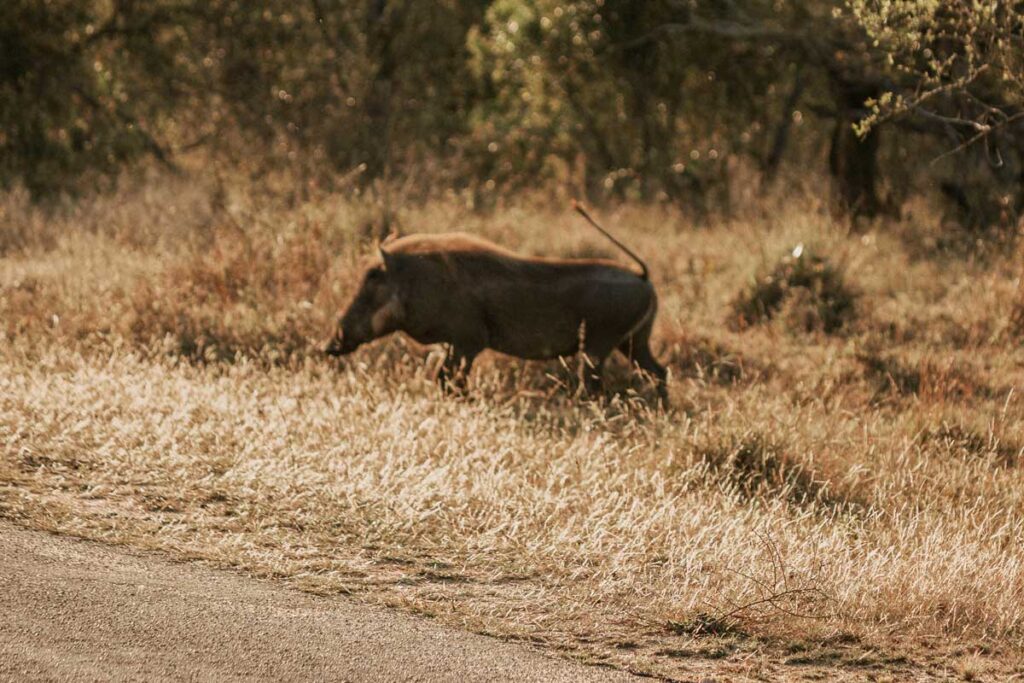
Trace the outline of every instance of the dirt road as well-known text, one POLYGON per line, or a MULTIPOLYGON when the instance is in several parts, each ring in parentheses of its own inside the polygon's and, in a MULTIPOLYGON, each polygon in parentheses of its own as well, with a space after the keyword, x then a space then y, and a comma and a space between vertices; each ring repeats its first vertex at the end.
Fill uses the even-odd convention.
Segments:
POLYGON ((28 531, 0 522, 0 680, 151 680, 186 679, 219 680, 262 679, 368 681, 634 681, 628 674, 552 659, 524 646, 442 627, 424 619, 360 604, 346 598, 320 598, 234 574, 96 544, 28 531))

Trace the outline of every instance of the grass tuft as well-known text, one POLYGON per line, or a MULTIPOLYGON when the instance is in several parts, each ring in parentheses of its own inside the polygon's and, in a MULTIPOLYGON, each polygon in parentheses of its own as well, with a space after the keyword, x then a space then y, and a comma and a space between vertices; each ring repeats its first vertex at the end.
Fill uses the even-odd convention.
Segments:
POLYGON ((757 276, 753 283, 736 296, 731 307, 730 326, 740 330, 769 320, 780 314, 789 330, 809 332, 820 331, 830 334, 838 332, 854 318, 856 294, 846 283, 842 271, 823 256, 799 244, 776 263, 768 273, 757 276))

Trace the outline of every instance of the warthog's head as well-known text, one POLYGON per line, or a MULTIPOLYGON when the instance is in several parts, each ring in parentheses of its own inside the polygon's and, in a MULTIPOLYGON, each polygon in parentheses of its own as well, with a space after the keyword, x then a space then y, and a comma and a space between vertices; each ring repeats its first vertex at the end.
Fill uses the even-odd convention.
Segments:
POLYGON ((339 321, 334 335, 324 347, 324 353, 333 356, 347 355, 362 345, 400 329, 404 315, 404 309, 399 293, 394 257, 381 250, 381 261, 369 266, 363 275, 361 287, 339 321))

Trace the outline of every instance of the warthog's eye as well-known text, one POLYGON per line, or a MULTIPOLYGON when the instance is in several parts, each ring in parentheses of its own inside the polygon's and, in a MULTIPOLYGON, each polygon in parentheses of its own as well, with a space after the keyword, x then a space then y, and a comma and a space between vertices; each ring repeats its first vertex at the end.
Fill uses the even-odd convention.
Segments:
POLYGON ((384 276, 384 272, 382 268, 378 267, 374 267, 367 272, 366 279, 369 282, 376 282, 382 280, 384 276))

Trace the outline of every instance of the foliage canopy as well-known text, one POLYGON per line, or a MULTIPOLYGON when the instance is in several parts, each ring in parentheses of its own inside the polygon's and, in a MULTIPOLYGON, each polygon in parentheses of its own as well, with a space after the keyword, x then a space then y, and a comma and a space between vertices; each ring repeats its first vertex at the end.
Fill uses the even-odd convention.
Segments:
POLYGON ((255 159, 256 171, 290 167, 310 185, 334 188, 341 178, 362 183, 406 179, 425 189, 469 189, 480 199, 539 185, 603 199, 666 200, 701 209, 727 207, 738 183, 771 182, 782 168, 828 170, 838 205, 862 215, 896 210, 920 177, 943 194, 973 227, 1014 222, 1024 206, 1020 145, 1024 110, 1024 55, 1019 3, 996 1, 765 0, 713 3, 690 0, 441 0, 330 0, 242 2, 238 0, 8 0, 0 12, 0 184, 23 183, 37 199, 109 185, 125 165, 148 155, 171 167, 182 152, 202 147, 216 158, 255 159), (928 163, 953 150, 956 160, 928 163))

